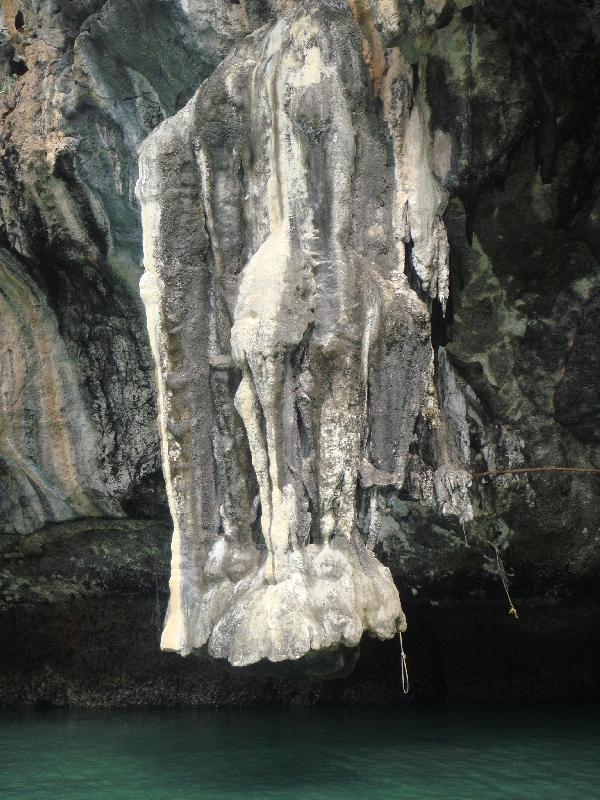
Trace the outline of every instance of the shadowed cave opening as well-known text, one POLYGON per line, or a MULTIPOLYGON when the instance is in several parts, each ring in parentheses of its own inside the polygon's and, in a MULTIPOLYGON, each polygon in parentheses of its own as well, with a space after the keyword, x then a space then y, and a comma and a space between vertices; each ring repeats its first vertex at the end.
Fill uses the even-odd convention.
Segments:
POLYGON ((453 310, 452 295, 451 293, 446 306, 445 314, 439 299, 434 298, 431 305, 431 337, 432 347, 436 350, 440 347, 445 347, 451 340, 451 328, 453 320, 453 310))
MULTIPOLYGON (((400 673, 400 650, 397 638, 383 642, 364 635, 357 664, 349 675, 324 679, 261 670, 261 664, 237 670, 205 658, 183 659, 176 654, 158 651, 156 640, 155 601, 151 587, 144 596, 122 593, 105 599, 81 598, 67 603, 12 607, 0 615, 0 636, 4 645, 0 653, 0 705, 16 707, 85 706, 158 707, 192 705, 205 708, 225 704, 235 706, 266 705, 321 705, 347 703, 396 705, 404 702, 400 673), (21 631, 30 631, 24 640, 21 631)), ((600 700, 600 645, 596 633, 600 617, 599 605, 590 602, 585 613, 573 605, 561 608, 524 606, 518 623, 508 616, 503 605, 438 607, 406 600, 409 627, 404 637, 411 685, 410 700, 437 704, 470 700, 505 702, 600 700)), ((166 588, 161 578, 159 592, 166 601, 166 588)))
POLYGON ((27 73, 28 69, 27 65, 23 59, 17 56, 9 61, 10 74, 12 75, 20 77, 27 73))

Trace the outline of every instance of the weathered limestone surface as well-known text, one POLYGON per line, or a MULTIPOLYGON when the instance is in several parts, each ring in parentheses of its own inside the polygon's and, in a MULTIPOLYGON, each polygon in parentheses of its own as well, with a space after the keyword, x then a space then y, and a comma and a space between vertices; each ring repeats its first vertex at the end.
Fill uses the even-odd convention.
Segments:
MULTIPOLYGON (((159 413, 167 489, 174 522, 172 592, 162 646, 185 654, 208 644, 208 653, 237 665, 298 658, 313 650, 358 644, 365 630, 383 639, 406 625, 390 573, 371 554, 379 522, 376 510, 371 511, 372 548, 365 548, 357 526, 356 498, 359 482, 373 507, 381 486, 404 486, 409 447, 418 415, 427 411, 453 432, 466 424, 451 367, 444 359, 442 405, 436 404, 428 301, 437 301, 444 312, 448 296, 448 242, 441 217, 447 198, 434 171, 435 149, 426 120, 428 110, 398 47, 388 49, 381 66, 374 62, 380 39, 365 38, 346 4, 301 2, 233 50, 181 112, 160 126, 142 146, 139 187, 142 210, 145 273, 140 283, 159 377, 159 413)), ((472 517, 468 494, 468 443, 439 450, 443 460, 432 474, 433 494, 424 499, 467 520, 472 517)), ((400 32, 401 17, 388 22, 390 37, 400 32)))
MULTIPOLYGON (((439 653, 449 692, 461 682, 463 698, 480 685, 465 658, 477 650, 485 676, 527 646, 532 682, 507 684, 503 676, 487 683, 510 696, 555 673, 562 654, 537 644, 536 630, 561 624, 579 653, 588 652, 600 573, 597 475, 545 473, 470 479, 471 473, 514 467, 562 465, 599 469, 598 378, 600 60, 598 0, 340 1, 337 5, 190 0, 2 1, 0 31, 0 556, 4 627, 15 642, 28 630, 28 659, 15 657, 12 675, 40 658, 31 696, 44 697, 46 644, 33 622, 45 606, 57 644, 53 696, 67 698, 79 661, 64 654, 89 647, 100 625, 118 628, 136 602, 140 621, 153 601, 154 573, 131 569, 145 523, 132 536, 125 517, 167 519, 156 418, 154 367, 138 293, 143 241, 135 191, 138 147, 163 119, 172 118, 150 141, 182 142, 169 157, 188 171, 160 203, 174 208, 173 235, 155 219, 158 271, 165 249, 197 257, 193 281, 204 280, 207 330, 204 370, 194 374, 194 415, 172 417, 185 425, 200 414, 207 424, 196 451, 210 455, 195 473, 214 465, 210 502, 192 486, 193 513, 207 522, 190 581, 202 579, 194 591, 240 583, 241 574, 258 576, 267 559, 264 507, 281 523, 276 531, 298 530, 302 563, 325 545, 327 502, 311 505, 323 488, 355 518, 352 575, 361 541, 392 574, 411 623, 406 638, 413 652, 428 640, 439 653), (57 544, 56 557, 30 543, 66 519, 96 531, 83 560, 77 536, 57 544), (323 462, 314 418, 335 412, 345 443, 360 431, 358 453, 346 444, 323 462), (499 546, 521 619, 519 628, 504 623, 504 598, 490 541, 499 546), (267 244, 296 284, 266 280, 268 291, 257 291, 267 244), (342 301, 350 288, 356 297, 341 350, 328 354, 325 337, 340 328, 342 301), (99 519, 109 517, 107 539, 121 537, 119 557, 97 570, 92 563, 112 554, 99 519), (270 209, 274 193, 295 222, 285 235, 270 209), (295 179, 270 182, 271 166, 286 162, 295 179), (306 13, 320 29, 291 32, 291 20, 306 13), (173 117, 207 78, 176 132, 173 117), (269 415, 273 426, 252 438, 247 426, 269 415), (239 385, 249 388, 244 415, 234 409, 239 385), (84 596, 86 609, 76 618, 67 598, 84 596), (322 484, 343 463, 346 482, 322 484), (328 405, 335 379, 346 402, 328 405), (255 455, 267 453, 260 487, 255 455), (110 625, 101 621, 108 601, 116 609, 110 625), (214 538, 228 545, 208 560, 214 538), (356 474, 353 509, 347 492, 356 474), (270 467, 284 465, 272 485, 270 467), (280 334, 286 346, 272 352, 280 334)), ((113 629, 98 639, 146 660, 134 636, 115 637, 113 629)), ((581 661, 581 676, 568 685, 585 687, 600 671, 597 655, 581 661)), ((165 653, 156 701, 177 671, 165 653)), ((180 448, 200 432, 171 426, 180 448)), ((331 551, 345 542, 341 531, 333 530, 331 551)), ((110 655, 112 673, 119 680, 118 656, 110 655)), ((121 696, 111 683, 102 697, 121 696)), ((159 528, 148 520, 149 542, 159 528)))
POLYGON ((233 43, 262 21, 259 11, 225 2, 156 2, 149 0, 73 1, 0 2, 0 239, 13 256, 0 277, 0 289, 11 311, 1 322, 8 332, 0 344, 0 377, 5 404, 0 411, 0 466, 5 477, 0 485, 0 531, 28 533, 49 522, 81 516, 158 515, 165 506, 155 422, 155 398, 150 354, 137 291, 141 256, 141 229, 134 189, 137 176, 137 146, 158 123, 186 102, 200 80, 211 72, 233 43), (19 292, 14 291, 15 258, 20 261, 19 292), (31 388, 20 393, 19 380, 31 388))

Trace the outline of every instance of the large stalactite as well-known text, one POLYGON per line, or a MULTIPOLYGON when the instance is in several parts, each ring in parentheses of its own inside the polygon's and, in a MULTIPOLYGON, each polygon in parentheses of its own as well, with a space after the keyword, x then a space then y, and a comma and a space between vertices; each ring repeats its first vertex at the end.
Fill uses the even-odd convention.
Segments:
MULTIPOLYGON (((426 103, 398 46, 384 50, 380 33, 344 4, 294 3, 278 20, 241 43, 179 113, 158 128, 142 146, 138 189, 143 211, 145 273, 140 283, 158 372, 160 428, 169 499, 174 523, 171 600, 161 646, 184 654, 203 648, 235 665, 300 658, 308 653, 358 644, 364 632, 387 639, 406 627, 393 577, 364 544, 356 524, 358 488, 372 496, 371 526, 377 526, 377 489, 405 485, 408 450, 418 416, 427 410, 443 419, 434 390, 430 314, 434 299, 445 309, 448 290, 448 244, 442 217, 447 197, 434 168, 435 153, 428 126, 426 103)), ((446 451, 439 463, 437 502, 470 519, 467 466, 446 451)), ((422 29, 436 20, 422 19, 422 29)))

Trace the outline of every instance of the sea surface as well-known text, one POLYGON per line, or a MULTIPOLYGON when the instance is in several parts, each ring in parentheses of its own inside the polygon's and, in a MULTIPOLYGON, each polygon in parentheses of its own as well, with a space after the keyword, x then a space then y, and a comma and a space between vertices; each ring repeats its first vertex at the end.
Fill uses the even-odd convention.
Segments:
POLYGON ((0 799, 5 800, 275 800, 544 800, 600 800, 600 713, 596 708, 547 708, 483 707, 440 710, 411 706, 389 709, 205 711, 70 711, 52 710, 0 712, 0 799))

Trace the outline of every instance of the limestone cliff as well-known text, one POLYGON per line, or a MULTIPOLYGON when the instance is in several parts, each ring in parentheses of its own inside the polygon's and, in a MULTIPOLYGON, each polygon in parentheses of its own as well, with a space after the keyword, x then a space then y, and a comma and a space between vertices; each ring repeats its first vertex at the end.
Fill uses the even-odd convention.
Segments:
MULTIPOLYGON (((0 526, 7 613, 18 628, 19 615, 69 594, 37 590, 34 581, 62 574, 46 555, 54 536, 29 544, 48 523, 120 517, 123 546, 134 560, 140 533, 125 518, 165 518, 166 502, 160 460, 152 343, 158 363, 163 458, 176 528, 172 596, 204 600, 215 610, 187 620, 175 650, 198 648, 231 606, 235 586, 278 590, 287 569, 303 576, 292 606, 318 618, 331 602, 315 588, 325 578, 312 566, 329 546, 326 567, 352 578, 351 595, 371 598, 354 619, 351 636, 335 626, 319 642, 355 644, 363 629, 389 636, 402 616, 388 567, 411 619, 434 614, 421 631, 461 673, 460 636, 481 635, 461 614, 507 613, 491 540, 499 549, 519 608, 549 608, 547 619, 578 629, 569 604, 594 616, 598 571, 598 476, 592 473, 514 473, 482 478, 479 473, 540 465, 600 469, 598 326, 600 288, 598 4, 592 1, 415 0, 265 3, 162 0, 6 2, 0 18, 0 526), (142 271, 142 231, 135 189, 138 180, 144 220, 150 341, 137 288, 142 271), (367 607, 380 604, 374 589, 385 593, 381 621, 367 607)), ((79 599, 147 593, 146 581, 124 568, 108 584, 90 582, 90 561, 81 561, 81 583, 68 589, 79 599)), ((237 636, 229 624, 214 653, 244 664, 230 647, 237 636)), ((588 676, 599 658, 583 633, 588 676)), ((301 655, 295 633, 279 656, 301 655)))
POLYGON ((260 14, 229 3, 129 2, 48 2, 1 3, 0 9, 0 105, 2 118, 0 216, 0 236, 10 255, 3 259, 2 287, 16 321, 3 320, 19 343, 16 351, 7 338, 2 341, 3 398, 0 449, 5 476, 0 489, 0 530, 30 532, 49 522, 91 515, 158 514, 165 498, 157 488, 162 483, 155 422, 155 397, 147 338, 137 294, 141 256, 139 210, 134 192, 137 175, 137 146, 157 124, 181 106, 237 40, 261 20, 260 14), (21 393, 18 381, 46 384, 21 393), (56 374, 40 378, 40 365, 56 374))

